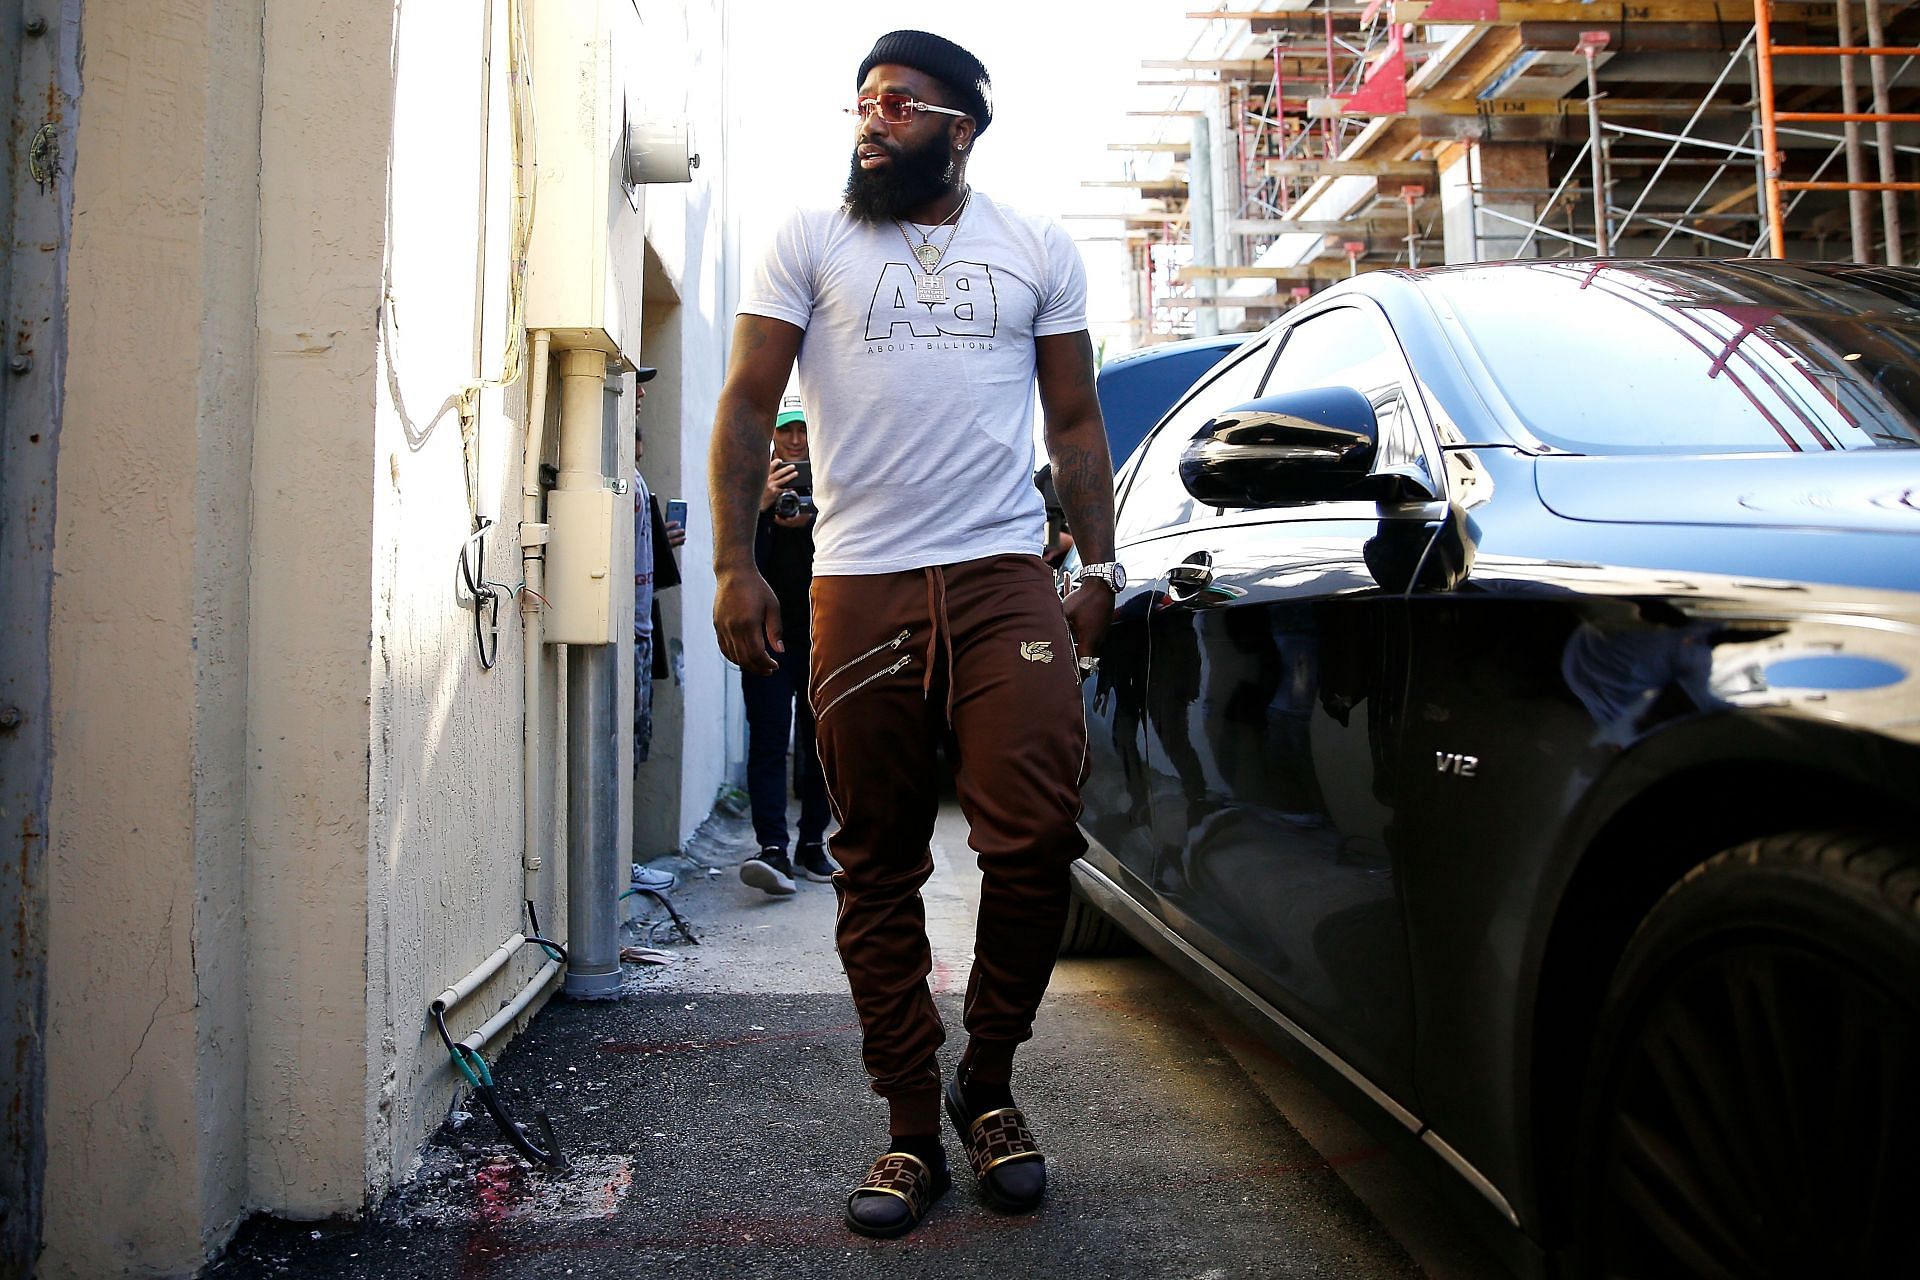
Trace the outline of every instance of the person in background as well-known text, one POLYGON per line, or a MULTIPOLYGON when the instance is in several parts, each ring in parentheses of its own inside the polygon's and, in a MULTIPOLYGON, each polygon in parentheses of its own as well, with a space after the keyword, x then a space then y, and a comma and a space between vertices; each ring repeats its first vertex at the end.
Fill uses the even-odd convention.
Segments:
POLYGON ((775 421, 774 439, 755 532, 754 559, 761 574, 773 588, 780 610, 785 647, 771 675, 742 670, 741 680, 748 727, 748 789, 759 852, 740 866, 741 881, 778 897, 795 892, 795 877, 828 883, 834 870, 823 845, 830 805, 815 743, 814 717, 806 693, 810 655, 809 594, 812 578, 814 509, 810 481, 801 485, 799 464, 809 464, 806 414, 798 396, 787 396, 775 421), (791 738, 793 789, 801 801, 797 843, 789 860, 787 818, 787 757, 791 738))
MULTIPOLYGON (((642 366, 636 370, 636 386, 633 489, 634 503, 634 580, 635 602, 634 629, 634 765, 636 773, 650 755, 653 681, 667 675, 663 652, 656 649, 655 640, 660 631, 657 592, 679 584, 680 575, 671 549, 684 544, 686 534, 679 522, 665 522, 638 465, 645 451, 640 409, 646 395, 644 384, 656 375, 656 369, 642 366)), ((636 888, 657 890, 673 887, 672 874, 634 864, 631 881, 636 888)))

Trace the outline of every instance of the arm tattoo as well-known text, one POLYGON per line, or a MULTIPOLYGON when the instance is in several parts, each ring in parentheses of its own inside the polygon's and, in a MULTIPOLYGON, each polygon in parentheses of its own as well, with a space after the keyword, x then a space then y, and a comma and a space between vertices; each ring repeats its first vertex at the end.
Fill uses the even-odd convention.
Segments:
POLYGON ((1103 432, 1092 447, 1075 440, 1056 440, 1050 448, 1053 481, 1083 559, 1091 563, 1111 559, 1113 552, 1113 495, 1111 466, 1103 432))
POLYGON ((770 423, 749 405, 723 400, 709 454, 710 498, 716 569, 752 562, 752 544, 761 490, 766 482, 766 459, 771 432, 770 423))
POLYGON ((1054 485, 1083 559, 1090 563, 1111 560, 1113 553, 1113 501, 1112 466, 1097 397, 1090 336, 1084 331, 1043 340, 1051 345, 1043 365, 1042 399, 1047 418, 1046 433, 1054 485))
POLYGON ((715 568, 718 573, 752 567, 753 538, 766 471, 779 388, 786 382, 800 331, 782 322, 758 316, 742 316, 736 328, 734 349, 726 383, 719 400, 709 454, 709 482, 715 568))

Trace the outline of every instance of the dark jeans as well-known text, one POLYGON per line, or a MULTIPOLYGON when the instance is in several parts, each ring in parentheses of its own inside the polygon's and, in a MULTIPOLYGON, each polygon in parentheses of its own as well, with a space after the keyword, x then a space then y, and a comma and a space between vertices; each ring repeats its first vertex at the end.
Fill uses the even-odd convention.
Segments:
POLYGON ((767 677, 742 672, 742 685, 748 728, 748 788, 757 843, 763 847, 788 848, 786 760, 790 736, 793 744, 793 788, 801 802, 798 844, 821 843, 829 815, 827 791, 815 744, 814 716, 806 698, 809 647, 804 638, 797 641, 789 632, 784 653, 777 656, 781 669, 767 677))

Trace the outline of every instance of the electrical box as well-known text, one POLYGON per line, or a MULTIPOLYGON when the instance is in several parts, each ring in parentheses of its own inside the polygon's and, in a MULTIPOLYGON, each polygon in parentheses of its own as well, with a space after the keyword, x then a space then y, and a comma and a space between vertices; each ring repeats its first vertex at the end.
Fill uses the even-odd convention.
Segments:
POLYGON ((630 365, 641 341, 641 284, 644 273, 644 226, 636 188, 629 193, 630 84, 636 77, 640 19, 632 0, 534 0, 530 35, 536 127, 537 202, 529 259, 525 326, 530 330, 551 330, 555 349, 593 347, 630 365))
POLYGON ((633 605, 632 584, 617 582, 613 569, 614 528, 616 496, 610 488, 553 489, 547 496, 547 518, 550 530, 545 562, 545 590, 544 639, 550 643, 593 645, 617 643, 633 605))

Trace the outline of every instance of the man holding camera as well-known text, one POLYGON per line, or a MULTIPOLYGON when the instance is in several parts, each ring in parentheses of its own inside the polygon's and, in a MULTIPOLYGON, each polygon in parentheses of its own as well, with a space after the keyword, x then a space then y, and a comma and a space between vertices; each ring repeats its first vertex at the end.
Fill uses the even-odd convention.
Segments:
POLYGON ((824 850, 824 833, 829 813, 827 792, 815 744, 814 719, 806 695, 809 658, 809 598, 814 552, 812 526, 815 522, 805 411, 797 395, 781 401, 754 538, 754 562, 777 599, 785 645, 771 674, 742 668, 742 688, 748 726, 748 789, 759 852, 740 866, 741 881, 776 897, 794 893, 796 877, 827 883, 834 868, 824 850), (801 802, 797 845, 790 860, 787 841, 787 750, 790 737, 793 745, 793 788, 801 802))
POLYGON ((901 30, 882 36, 856 73, 854 148, 843 204, 790 216, 739 305, 731 363, 717 412, 709 470, 715 529, 716 628, 724 654, 747 671, 775 672, 787 647, 784 611, 747 550, 775 407, 795 362, 810 417, 819 512, 813 577, 810 694, 826 781, 839 821, 836 938, 862 1026, 864 1066, 889 1109, 888 1142, 847 1201, 846 1225, 866 1236, 909 1232, 951 1184, 939 1128, 943 1098, 985 1201, 1005 1213, 1038 1209, 1046 1188, 1043 1157, 1011 1092, 1012 1066, 1049 981, 1070 898, 1070 864, 1086 847, 1077 825, 1086 740, 1078 676, 1096 662, 1124 578, 1113 559, 1112 475, 1087 334, 1084 266, 1059 225, 1015 211, 966 185, 966 161, 992 119, 988 74, 975 55, 936 34, 901 30), (937 1054, 945 1035, 927 980, 932 964, 920 889, 930 874, 943 747, 954 755, 958 793, 982 875, 979 920, 963 1015, 969 1042, 945 1091, 937 1054), (1033 479, 1032 401, 1037 384, 1055 482, 1086 566, 1064 604, 1040 555, 1046 513, 1033 479))

